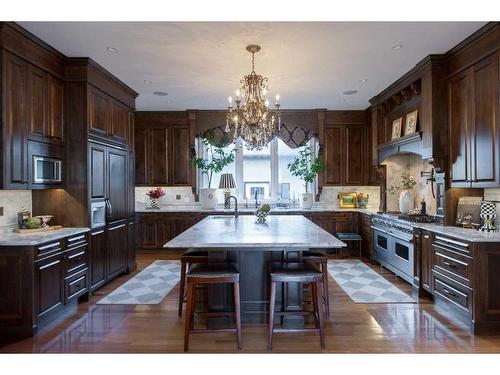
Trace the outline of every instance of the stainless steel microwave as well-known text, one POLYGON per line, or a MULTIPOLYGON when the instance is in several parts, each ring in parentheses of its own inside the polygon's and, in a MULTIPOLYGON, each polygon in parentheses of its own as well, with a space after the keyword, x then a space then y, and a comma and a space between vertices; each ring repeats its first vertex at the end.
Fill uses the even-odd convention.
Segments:
POLYGON ((58 159, 40 156, 33 156, 33 182, 36 184, 56 184, 62 182, 62 160, 58 159))

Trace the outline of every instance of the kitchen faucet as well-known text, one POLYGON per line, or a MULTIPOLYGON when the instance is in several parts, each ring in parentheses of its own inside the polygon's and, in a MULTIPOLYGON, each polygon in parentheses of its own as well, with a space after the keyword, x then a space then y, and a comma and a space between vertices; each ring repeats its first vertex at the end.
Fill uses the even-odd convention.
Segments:
POLYGON ((235 210, 234 214, 235 218, 238 218, 239 214, 238 209, 238 202, 236 197, 231 195, 232 196, 228 196, 225 201, 225 205, 226 205, 230 206, 230 202, 231 198, 234 199, 235 205, 235 210))

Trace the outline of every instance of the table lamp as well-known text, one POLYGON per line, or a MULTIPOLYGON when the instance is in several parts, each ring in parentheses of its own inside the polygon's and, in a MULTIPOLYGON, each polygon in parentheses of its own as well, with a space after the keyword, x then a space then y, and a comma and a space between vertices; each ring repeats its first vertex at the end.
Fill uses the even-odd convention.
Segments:
POLYGON ((224 189, 224 208, 226 209, 230 209, 231 207, 230 202, 228 199, 230 195, 230 189, 236 188, 236 186, 234 178, 232 174, 233 173, 225 173, 221 175, 219 186, 219 189, 224 189))

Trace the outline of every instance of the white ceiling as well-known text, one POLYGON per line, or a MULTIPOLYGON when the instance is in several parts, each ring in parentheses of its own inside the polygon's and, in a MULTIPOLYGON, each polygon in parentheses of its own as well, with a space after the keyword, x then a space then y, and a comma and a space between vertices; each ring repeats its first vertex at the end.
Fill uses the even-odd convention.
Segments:
POLYGON ((68 56, 90 57, 138 92, 137 110, 146 110, 223 109, 228 98, 239 86, 239 79, 251 70, 251 55, 244 49, 247 44, 256 43, 262 45, 262 51, 256 54, 256 73, 269 77, 269 86, 272 94, 279 92, 283 109, 295 108, 364 109, 369 105, 368 100, 404 74, 428 54, 443 53, 480 28, 485 22, 224 22, 20 22, 20 25, 68 56), (347 90, 359 90, 357 95, 348 96, 341 94, 347 90), (153 96, 154 91, 168 92, 168 96, 153 96), (402 44, 402 49, 391 49, 394 44, 402 44), (106 47, 118 48, 118 52, 109 52, 106 47), (147 85, 144 80, 154 82, 147 85))

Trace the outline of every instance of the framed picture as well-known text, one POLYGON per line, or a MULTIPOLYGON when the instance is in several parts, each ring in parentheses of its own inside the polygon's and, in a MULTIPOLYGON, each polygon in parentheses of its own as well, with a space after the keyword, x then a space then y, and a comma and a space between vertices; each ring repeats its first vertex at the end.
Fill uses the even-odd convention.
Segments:
POLYGON ((418 111, 416 110, 406 115, 405 128, 404 135, 415 133, 417 128, 417 119, 418 111))
POLYGON ((481 201, 484 199, 481 197, 469 197, 459 197, 457 205, 456 222, 457 225, 474 225, 479 226, 481 223, 480 215, 480 211, 481 201))
POLYGON ((392 137, 391 139, 393 140, 401 137, 402 123, 402 117, 399 118, 393 121, 392 126, 392 137))
POLYGON ((354 192, 346 192, 348 193, 340 192, 338 196, 339 200, 339 204, 340 208, 355 208, 356 206, 356 198, 357 194, 354 192))

